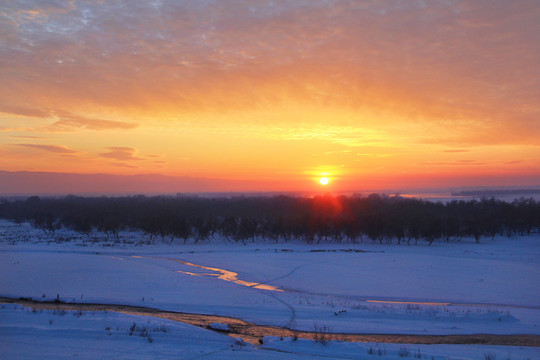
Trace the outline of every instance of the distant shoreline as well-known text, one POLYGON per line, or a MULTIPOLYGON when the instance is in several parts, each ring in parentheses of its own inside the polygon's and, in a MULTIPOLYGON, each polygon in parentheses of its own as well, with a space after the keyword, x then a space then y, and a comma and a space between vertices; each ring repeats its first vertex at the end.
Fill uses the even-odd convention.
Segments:
POLYGON ((540 189, 508 189, 504 190, 474 190, 466 191, 452 192, 452 196, 495 196, 518 195, 531 195, 540 194, 540 189))

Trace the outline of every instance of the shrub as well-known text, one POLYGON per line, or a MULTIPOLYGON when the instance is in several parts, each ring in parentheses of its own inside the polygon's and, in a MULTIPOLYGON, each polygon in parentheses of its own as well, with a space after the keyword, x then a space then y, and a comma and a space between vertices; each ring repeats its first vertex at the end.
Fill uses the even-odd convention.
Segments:
POLYGON ((398 352, 398 355, 401 357, 408 357, 412 354, 411 353, 409 349, 405 347, 401 347, 398 352))
POLYGON ((331 332, 331 328, 325 325, 321 326, 319 326, 316 324, 314 324, 314 338, 315 342, 325 345, 331 340, 329 333, 331 332))

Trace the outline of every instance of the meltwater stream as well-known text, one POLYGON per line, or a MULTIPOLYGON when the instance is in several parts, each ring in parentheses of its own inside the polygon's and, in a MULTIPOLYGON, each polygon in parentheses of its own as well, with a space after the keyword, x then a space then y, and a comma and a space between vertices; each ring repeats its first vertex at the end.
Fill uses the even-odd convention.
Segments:
MULTIPOLYGON (((380 298, 352 296, 313 292, 305 291, 307 290, 286 289, 280 288, 276 286, 242 280, 237 278, 238 273, 228 270, 214 267, 210 267, 192 263, 178 259, 160 257, 138 256, 132 255, 131 258, 141 258, 174 261, 185 265, 211 271, 213 273, 197 273, 179 270, 175 270, 179 273, 186 274, 192 276, 212 276, 218 279, 230 282, 251 288, 279 292, 287 292, 302 293, 312 295, 318 295, 327 297, 350 298, 368 303, 391 304, 416 305, 435 306, 463 306, 486 307, 521 308, 534 309, 540 309, 538 306, 528 306, 511 304, 497 303, 474 303, 419 300, 392 298, 380 298)), ((115 258, 123 261, 125 259, 112 256, 115 258)), ((283 302, 281 299, 276 300, 283 302)), ((286 304, 289 308, 291 306, 286 304)))
POLYGON ((284 291, 274 286, 261 283, 245 281, 237 278, 238 273, 231 271, 223 269, 195 264, 185 261, 177 259, 167 258, 154 257, 134 256, 130 256, 133 258, 146 258, 166 260, 177 262, 185 265, 200 268, 206 270, 212 271, 214 273, 196 273, 178 270, 176 272, 194 276, 213 276, 218 278, 218 279, 230 282, 244 286, 258 289, 265 290, 282 292, 284 291))

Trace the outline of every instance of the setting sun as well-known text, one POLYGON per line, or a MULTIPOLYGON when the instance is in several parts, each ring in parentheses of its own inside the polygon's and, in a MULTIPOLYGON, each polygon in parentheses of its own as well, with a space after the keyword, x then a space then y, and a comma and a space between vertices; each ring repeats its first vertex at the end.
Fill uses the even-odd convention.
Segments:
POLYGON ((320 184, 325 185, 327 185, 329 183, 329 179, 327 177, 323 177, 319 179, 320 184))

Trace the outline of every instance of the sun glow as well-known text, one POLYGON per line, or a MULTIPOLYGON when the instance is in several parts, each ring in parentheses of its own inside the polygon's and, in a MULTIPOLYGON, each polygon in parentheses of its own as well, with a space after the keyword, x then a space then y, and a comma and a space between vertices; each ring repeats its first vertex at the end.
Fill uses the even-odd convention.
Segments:
POLYGON ((321 185, 327 185, 329 183, 329 179, 326 177, 323 177, 319 178, 319 181, 321 185))

